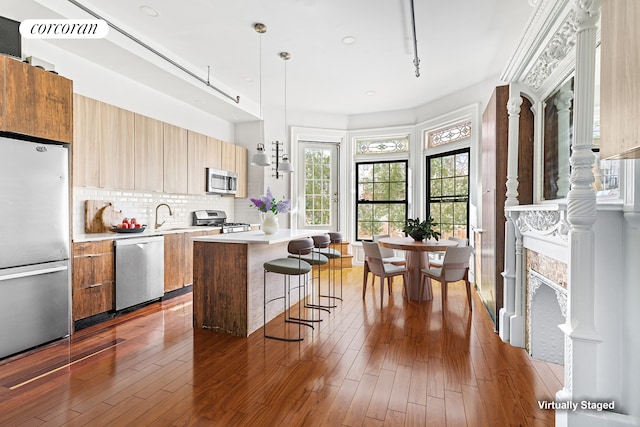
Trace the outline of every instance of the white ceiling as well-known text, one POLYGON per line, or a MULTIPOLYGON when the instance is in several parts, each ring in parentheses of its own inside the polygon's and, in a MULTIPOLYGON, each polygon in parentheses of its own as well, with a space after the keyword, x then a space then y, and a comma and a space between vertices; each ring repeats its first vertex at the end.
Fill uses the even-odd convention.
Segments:
MULTIPOLYGON (((234 97, 241 96, 237 105, 111 29, 107 40, 55 41, 57 45, 230 121, 246 121, 259 114, 260 88, 260 44, 262 40, 262 105, 282 105, 284 101, 284 62, 277 54, 285 50, 293 56, 287 63, 287 108, 291 110, 351 115, 416 107, 484 80, 498 77, 512 54, 534 9, 527 0, 414 0, 421 77, 415 76, 410 0, 76 0, 80 3, 206 80, 208 65, 211 70, 210 81, 234 97), (252 29, 255 22, 266 23, 268 31, 261 36, 252 29), (141 6, 150 6, 160 14, 156 18, 141 13, 141 6), (357 39, 353 45, 345 45, 341 41, 347 35, 357 39)), ((86 14, 67 0, 1 0, 5 5, 1 14, 16 20, 53 17, 86 18, 86 14)))

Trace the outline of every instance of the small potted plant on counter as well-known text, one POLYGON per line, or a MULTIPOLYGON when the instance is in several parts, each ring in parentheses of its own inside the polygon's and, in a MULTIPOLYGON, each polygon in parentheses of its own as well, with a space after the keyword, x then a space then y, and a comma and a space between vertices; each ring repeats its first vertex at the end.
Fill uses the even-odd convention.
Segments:
POLYGON ((413 238, 416 241, 421 241, 425 239, 433 238, 436 240, 438 240, 440 236, 440 232, 434 230, 433 226, 437 225, 434 220, 430 215, 426 220, 422 221, 418 218, 412 219, 407 219, 402 231, 413 238))

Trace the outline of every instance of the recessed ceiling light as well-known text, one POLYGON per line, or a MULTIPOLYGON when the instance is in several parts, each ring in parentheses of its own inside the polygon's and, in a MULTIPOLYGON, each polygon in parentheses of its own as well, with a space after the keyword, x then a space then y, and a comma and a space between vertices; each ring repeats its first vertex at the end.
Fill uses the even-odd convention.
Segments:
POLYGON ((374 91, 368 91, 364 93, 366 94, 365 95, 369 96, 373 96, 377 93, 374 91))
POLYGON ((356 40, 355 37, 351 36, 344 36, 346 37, 342 38, 342 43, 346 45, 350 45, 354 44, 356 40))
POLYGON ((144 14, 151 17, 157 17, 159 16, 159 12, 150 6, 144 5, 140 7, 140 11, 144 14))
POLYGON ((254 80, 253 78, 249 76, 245 76, 244 79, 247 82, 253 82, 254 80))

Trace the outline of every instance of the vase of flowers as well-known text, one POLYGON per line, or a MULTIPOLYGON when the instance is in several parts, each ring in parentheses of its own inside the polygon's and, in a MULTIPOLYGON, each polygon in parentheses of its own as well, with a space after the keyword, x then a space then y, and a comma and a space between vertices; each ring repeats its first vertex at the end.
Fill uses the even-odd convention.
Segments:
POLYGON ((258 198, 250 198, 253 207, 256 207, 260 213, 262 231, 266 234, 273 234, 278 231, 279 227, 277 216, 278 213, 288 213, 290 210, 290 200, 284 199, 277 201, 271 191, 270 187, 267 187, 266 194, 261 196, 258 198))
POLYGON ((437 225, 432 217, 427 217, 429 218, 421 222, 419 218, 411 219, 407 219, 406 223, 402 230, 404 232, 408 235, 412 237, 416 241, 421 241, 425 239, 434 238, 438 240, 440 236, 440 232, 434 230, 433 226, 437 225))

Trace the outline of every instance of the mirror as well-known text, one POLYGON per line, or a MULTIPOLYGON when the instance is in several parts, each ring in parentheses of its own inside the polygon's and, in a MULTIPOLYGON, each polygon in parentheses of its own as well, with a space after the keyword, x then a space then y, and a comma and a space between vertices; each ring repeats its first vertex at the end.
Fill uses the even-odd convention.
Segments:
POLYGON ((570 169, 569 160, 571 152, 571 146, 573 139, 573 86, 574 80, 573 75, 559 86, 543 103, 543 191, 542 196, 543 200, 553 200, 566 197, 569 190, 569 179, 570 169))

